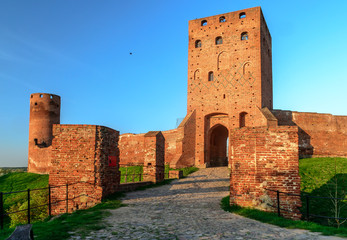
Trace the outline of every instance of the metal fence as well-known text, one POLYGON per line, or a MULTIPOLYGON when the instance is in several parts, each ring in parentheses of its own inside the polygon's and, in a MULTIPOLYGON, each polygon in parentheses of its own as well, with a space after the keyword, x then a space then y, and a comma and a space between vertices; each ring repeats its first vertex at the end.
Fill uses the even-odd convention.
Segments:
POLYGON ((347 220, 347 218, 341 217, 335 217, 320 215, 312 213, 310 206, 312 201, 312 199, 322 199, 337 200, 346 201, 346 199, 342 198, 327 197, 317 196, 311 196, 307 194, 303 195, 293 194, 271 189, 266 189, 266 190, 274 192, 276 192, 276 199, 277 203, 276 205, 266 204, 271 207, 276 208, 278 216, 281 216, 281 212, 286 212, 290 213, 294 211, 292 211, 281 207, 281 201, 280 194, 283 194, 288 196, 299 197, 306 200, 302 201, 305 203, 305 211, 301 213, 305 216, 305 220, 308 221, 313 218, 311 217, 327 219, 342 220, 347 220))
POLYGON ((4 229, 4 219, 6 215, 8 216, 11 214, 13 214, 26 211, 27 213, 27 223, 30 224, 31 220, 31 211, 34 209, 41 208, 47 206, 48 206, 48 215, 52 217, 52 204, 55 204, 61 202, 66 202, 66 213, 68 213, 68 206, 69 200, 72 200, 82 196, 89 196, 85 194, 78 195, 80 196, 75 196, 73 199, 69 198, 69 186, 77 184, 82 183, 93 185, 95 185, 93 183, 85 182, 76 182, 76 183, 53 186, 49 185, 49 186, 44 188, 30 189, 20 191, 6 192, 0 192, 0 226, 1 230, 4 229), (28 208, 26 209, 10 212, 5 212, 4 205, 4 196, 12 194, 17 194, 19 193, 26 193, 26 199, 28 203, 28 208), (38 191, 42 191, 47 189, 48 193, 48 197, 47 202, 48 203, 37 206, 32 206, 31 203, 31 197, 33 192, 38 191), (52 189, 56 188, 60 188, 65 186, 66 190, 66 196, 64 200, 60 200, 52 202, 51 193, 52 193, 52 189))

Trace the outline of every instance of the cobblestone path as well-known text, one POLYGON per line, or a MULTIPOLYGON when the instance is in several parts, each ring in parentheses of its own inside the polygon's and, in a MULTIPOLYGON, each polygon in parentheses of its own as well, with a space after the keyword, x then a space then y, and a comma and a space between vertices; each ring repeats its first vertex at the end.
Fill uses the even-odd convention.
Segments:
MULTIPOLYGON (((259 239, 263 240, 272 239, 293 239, 297 240, 318 239, 343 239, 341 238, 320 236, 319 234, 301 230, 295 230, 286 229, 242 217, 238 215, 223 211, 220 207, 220 202, 222 198, 228 195, 229 177, 228 168, 214 168, 202 169, 190 175, 186 178, 174 181, 170 184, 155 188, 139 191, 127 193, 122 202, 128 206, 117 209, 111 211, 113 215, 104 220, 111 226, 99 231, 93 233, 86 239, 182 239, 230 239, 234 240, 243 239, 259 239)), ((78 236, 73 239, 79 239, 78 236)))

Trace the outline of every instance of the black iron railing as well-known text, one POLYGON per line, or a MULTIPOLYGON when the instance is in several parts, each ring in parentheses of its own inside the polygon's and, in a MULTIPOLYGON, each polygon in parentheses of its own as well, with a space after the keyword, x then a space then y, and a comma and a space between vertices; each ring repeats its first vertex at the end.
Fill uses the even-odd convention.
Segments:
POLYGON ((43 206, 48 206, 48 215, 52 217, 52 204, 54 204, 65 201, 66 203, 66 213, 68 213, 68 206, 69 200, 72 200, 82 196, 89 196, 86 194, 82 194, 78 196, 74 196, 73 198, 69 198, 69 186, 81 183, 93 185, 95 185, 94 183, 84 182, 76 182, 76 183, 53 186, 49 185, 49 186, 44 188, 30 189, 20 191, 6 192, 0 192, 0 230, 4 229, 4 225, 5 223, 4 219, 6 215, 8 216, 11 214, 13 214, 26 211, 27 213, 27 223, 30 224, 31 220, 31 211, 35 209, 45 207, 43 206), (5 212, 4 205, 4 196, 7 195, 14 194, 23 193, 26 192, 26 196, 28 204, 28 208, 16 211, 10 212, 5 212), (41 190, 48 190, 48 196, 47 203, 42 205, 34 206, 31 205, 31 198, 32 192, 36 191, 40 191, 41 190), (65 199, 52 202, 51 193, 52 193, 52 189, 56 188, 60 188, 65 186, 66 190, 66 195, 65 199))
POLYGON ((294 211, 287 209, 281 207, 281 203, 280 194, 283 194, 289 196, 293 196, 298 197, 306 199, 305 200, 306 207, 304 215, 306 220, 309 221, 311 217, 339 220, 347 220, 347 218, 326 216, 322 215, 312 214, 310 210, 310 199, 318 198, 323 199, 329 199, 346 201, 346 199, 342 198, 326 197, 318 196, 314 196, 308 195, 306 194, 302 196, 297 194, 288 193, 277 190, 269 189, 264 189, 269 191, 276 192, 276 197, 277 203, 278 204, 274 205, 267 203, 268 206, 272 207, 277 209, 277 212, 278 216, 281 216, 281 211, 291 213, 294 211))

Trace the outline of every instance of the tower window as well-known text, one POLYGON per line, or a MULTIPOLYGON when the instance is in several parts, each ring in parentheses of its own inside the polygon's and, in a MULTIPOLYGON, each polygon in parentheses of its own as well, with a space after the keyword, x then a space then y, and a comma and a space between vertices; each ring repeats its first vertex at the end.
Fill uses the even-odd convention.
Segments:
POLYGON ((201 40, 196 40, 195 44, 195 48, 201 48, 201 40))
POLYGON ((220 36, 216 38, 215 43, 217 45, 219 45, 223 43, 223 40, 221 36, 220 36))
POLYGON ((201 26, 206 26, 207 24, 207 20, 202 20, 201 22, 201 26))
POLYGON ((239 19, 247 18, 246 17, 246 16, 245 12, 243 12, 239 14, 239 19))
POLYGON ((224 16, 222 16, 219 18, 219 22, 220 22, 223 23, 221 22, 226 22, 226 20, 224 16))
POLYGON ((247 32, 243 32, 241 35, 241 40, 249 40, 248 33, 247 32))
POLYGON ((214 76, 213 71, 212 71, 208 73, 208 81, 213 81, 214 80, 214 76))

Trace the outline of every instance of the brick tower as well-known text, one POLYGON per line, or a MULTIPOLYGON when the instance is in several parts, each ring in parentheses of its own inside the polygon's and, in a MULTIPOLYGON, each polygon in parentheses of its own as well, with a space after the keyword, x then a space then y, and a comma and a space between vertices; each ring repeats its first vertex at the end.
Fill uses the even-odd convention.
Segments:
POLYGON ((263 116, 264 109, 272 109, 273 104, 272 85, 272 66, 271 37, 260 7, 238 11, 189 21, 188 74, 187 115, 194 113, 196 117, 195 132, 195 165, 202 167, 227 165, 228 152, 232 151, 227 145, 229 135, 231 129, 247 126, 260 126, 265 124, 263 116))
POLYGON ((35 93, 30 95, 30 110, 29 131, 28 154, 28 172, 38 173, 45 174, 49 173, 49 171, 51 164, 51 147, 53 136, 52 132, 52 128, 53 124, 60 124, 60 97, 56 95, 44 93, 35 93))

